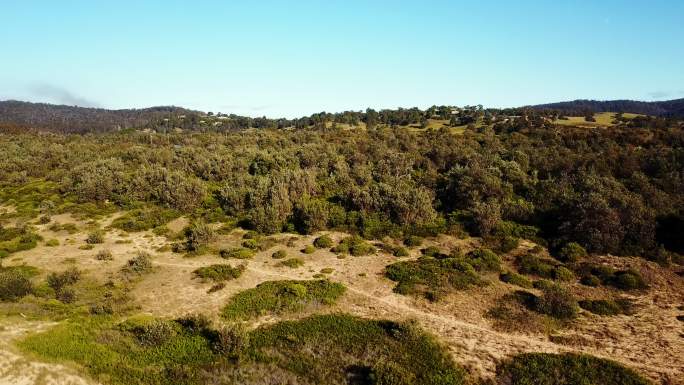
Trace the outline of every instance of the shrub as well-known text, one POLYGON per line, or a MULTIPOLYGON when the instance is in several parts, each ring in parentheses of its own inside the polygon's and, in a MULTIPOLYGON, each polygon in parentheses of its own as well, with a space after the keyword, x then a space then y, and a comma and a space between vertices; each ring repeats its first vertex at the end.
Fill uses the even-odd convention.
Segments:
POLYGON ((283 249, 275 251, 272 255, 272 258, 275 259, 283 259, 287 257, 287 251, 283 249))
POLYGON ((522 275, 518 274, 514 272, 506 272, 501 274, 499 278, 503 282, 518 286, 525 288, 532 288, 533 286, 531 281, 522 275))
POLYGON ((96 260, 105 261, 109 261, 113 260, 113 256, 110 250, 106 249, 103 249, 98 252, 95 257, 96 260))
POLYGON ((582 355, 571 353, 556 354, 544 353, 523 353, 500 365, 497 369, 498 383, 514 385, 521 385, 536 384, 543 385, 566 384, 633 385, 651 385, 648 381, 632 370, 612 361, 587 355, 582 355))
POLYGON ((258 249, 258 241, 255 239, 247 239, 242 242, 242 247, 248 248, 254 250, 258 249))
POLYGON ((404 239, 404 244, 408 247, 417 247, 421 245, 423 241, 421 237, 415 236, 410 236, 404 239))
POLYGON ((343 254, 350 254, 354 256, 362 256, 370 254, 375 252, 375 248, 367 242, 360 237, 356 236, 344 238, 334 249, 333 247, 333 252, 343 254))
POLYGON ((421 250, 421 252, 424 256, 437 258, 441 253, 441 250, 435 246, 430 246, 421 250))
POLYGON ((494 252, 488 249, 477 249, 468 253, 466 260, 472 266, 478 271, 491 271, 498 272, 500 269, 501 260, 494 252))
POLYGON ((554 269, 554 279, 566 282, 571 281, 574 279, 574 275, 572 271, 563 266, 559 266, 554 269))
POLYGON ((320 270, 320 273, 325 274, 330 274, 334 272, 334 269, 332 268, 324 268, 320 270))
POLYGON ((314 240, 313 245, 317 248, 328 248, 332 247, 333 243, 333 242, 332 238, 328 235, 322 235, 314 240))
POLYGON ((579 244, 574 242, 570 242, 565 245, 558 253, 558 257, 561 261, 570 263, 578 261, 578 260, 587 256, 586 250, 579 244))
POLYGON ((302 259, 298 258, 291 258, 286 260, 279 263, 279 266, 284 266, 292 268, 298 268, 304 265, 304 261, 302 259))
POLYGON ((215 264, 213 265, 207 266, 199 268, 193 271, 194 275, 199 278, 212 280, 216 282, 220 282, 235 279, 241 276, 246 269, 245 265, 241 265, 234 268, 229 265, 221 264, 215 264))
POLYGON ((74 267, 60 273, 55 272, 51 273, 47 276, 47 284, 59 295, 63 289, 76 283, 80 280, 81 274, 79 270, 74 267))
POLYGON ((249 334, 243 324, 236 323, 234 324, 230 324, 221 328, 216 332, 212 342, 212 350, 220 355, 224 355, 230 358, 234 358, 239 357, 240 353, 244 351, 249 345, 249 334))
POLYGON ((454 258, 439 259, 427 258, 421 258, 415 261, 405 261, 392 264, 386 267, 385 274, 387 278, 397 282, 394 291, 401 294, 411 294, 419 292, 430 291, 435 293, 453 290, 462 290, 474 285, 482 285, 483 281, 479 277, 471 265, 462 260, 454 258))
POLYGON ((86 239, 86 243, 91 245, 104 243, 104 234, 101 230, 97 230, 88 234, 88 236, 86 239))
POLYGON ((130 273, 140 275, 148 273, 152 271, 153 267, 151 256, 147 253, 142 251, 137 254, 137 256, 129 260, 122 270, 127 273, 130 273))
POLYGON ((628 291, 633 290, 645 289, 647 286, 645 282, 641 276, 637 271, 633 270, 629 270, 625 271, 617 271, 614 275, 607 283, 619 289, 628 291))
POLYGON ((50 247, 54 247, 59 246, 60 243, 59 242, 57 239, 51 239, 46 242, 46 246, 50 247))
POLYGON ((167 341, 176 335, 177 329, 173 323, 168 321, 153 319, 155 320, 142 320, 125 326, 124 329, 128 332, 134 335, 139 343, 144 346, 157 346, 167 341))
POLYGON ((15 301, 33 292, 33 286, 31 282, 25 274, 18 270, 4 268, 0 267, 0 301, 15 301))
POLYGON ((537 275, 537 276, 545 278, 553 278, 557 262, 547 259, 543 259, 533 255, 521 255, 516 260, 516 264, 520 273, 525 274, 537 275))
POLYGON ((302 253, 307 254, 311 254, 315 252, 316 250, 316 248, 312 245, 308 245, 303 249, 301 251, 302 253))
POLYGON ((297 311, 312 305, 332 305, 344 293, 345 287, 341 284, 323 280, 316 280, 312 281, 269 281, 259 284, 255 288, 242 291, 231 298, 228 304, 223 310, 223 316, 229 319, 244 319, 269 314, 277 314, 297 311))
POLYGON ((563 320, 576 318, 577 312, 577 302, 573 296, 566 290, 560 286, 556 285, 551 285, 550 287, 543 289, 543 294, 535 299, 534 304, 535 311, 563 320))
POLYGON ((76 300, 76 292, 70 287, 66 287, 59 290, 61 291, 56 291, 56 298, 63 303, 68 304, 74 303, 76 300))
POLYGON ((590 274, 581 278, 580 282, 584 285, 592 287, 596 287, 600 285, 601 283, 601 279, 596 276, 592 274, 590 274))
POLYGON ((606 316, 622 314, 632 314, 633 306, 632 302, 626 299, 619 299, 617 300, 585 300, 579 301, 579 306, 584 309, 598 315, 606 316))
POLYGON ((112 227, 120 229, 129 232, 139 232, 161 227, 179 216, 179 213, 173 210, 160 208, 155 206, 142 209, 138 209, 130 211, 112 221, 112 227))
POLYGON ((233 248, 228 250, 222 249, 219 253, 220 257, 228 259, 228 258, 243 259, 249 259, 253 258, 255 254, 254 250, 245 248, 233 248))
POLYGON ((409 253, 407 249, 403 247, 396 247, 393 251, 393 255, 396 257, 405 257, 409 256, 409 253))
POLYGON ((216 238, 216 232, 207 224, 203 222, 194 223, 185 229, 184 232, 186 238, 187 248, 188 251, 193 252, 199 251, 202 248, 211 242, 216 238))

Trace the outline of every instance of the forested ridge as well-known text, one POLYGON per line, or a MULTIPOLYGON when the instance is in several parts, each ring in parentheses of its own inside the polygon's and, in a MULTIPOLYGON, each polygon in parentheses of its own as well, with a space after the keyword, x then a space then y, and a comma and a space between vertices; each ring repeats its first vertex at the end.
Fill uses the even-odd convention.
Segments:
MULTIPOLYGON (((662 261, 677 260, 683 251, 681 235, 684 230, 684 133, 681 120, 641 116, 607 128, 556 126, 547 112, 524 109, 519 117, 500 119, 486 110, 474 107, 475 120, 459 135, 446 128, 419 130, 380 122, 406 117, 404 123, 425 117, 425 111, 403 110, 392 114, 366 113, 356 118, 367 121, 364 129, 348 129, 335 125, 336 115, 302 128, 189 133, 124 132, 95 135, 33 134, 7 134, 0 136, 0 146, 4 154, 0 162, 1 200, 37 215, 43 210, 69 210, 75 203, 130 208, 150 203, 211 221, 232 221, 263 233, 294 231, 308 233, 323 229, 343 229, 370 238, 436 233, 469 234, 497 240, 503 237, 530 238, 556 249, 575 241, 591 252, 641 256, 662 261)), ((428 113, 439 114, 439 108, 428 113)))

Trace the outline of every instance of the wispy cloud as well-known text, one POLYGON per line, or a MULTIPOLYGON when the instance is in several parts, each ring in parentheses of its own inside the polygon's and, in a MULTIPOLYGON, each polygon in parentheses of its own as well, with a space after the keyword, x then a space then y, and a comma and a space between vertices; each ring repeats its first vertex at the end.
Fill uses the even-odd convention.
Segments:
POLYGON ((48 100, 54 103, 69 105, 74 105, 84 107, 99 107, 98 103, 94 101, 77 95, 65 88, 51 84, 45 83, 38 83, 40 84, 35 84, 29 87, 28 91, 35 97, 41 100, 48 100))

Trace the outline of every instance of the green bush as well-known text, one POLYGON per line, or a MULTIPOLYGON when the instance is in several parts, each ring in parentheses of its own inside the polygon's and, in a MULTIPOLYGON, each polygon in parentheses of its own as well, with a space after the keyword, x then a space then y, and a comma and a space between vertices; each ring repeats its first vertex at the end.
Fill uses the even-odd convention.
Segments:
POLYGON ((332 247, 333 243, 333 242, 332 238, 328 235, 323 235, 319 237, 318 237, 314 240, 313 245, 317 248, 321 249, 322 248, 328 248, 332 247))
POLYGON ((228 319, 242 319, 256 317, 268 314, 276 314, 296 312, 310 306, 334 304, 345 291, 345 287, 341 284, 323 280, 315 280, 313 281, 268 281, 260 284, 255 288, 242 291, 231 298, 221 314, 228 319))
POLYGON ((585 300, 579 301, 579 306, 584 309, 598 315, 607 316, 622 314, 631 314, 633 311, 633 303, 627 299, 618 299, 616 300, 585 300))
POLYGON ((375 248, 367 242, 360 237, 356 236, 351 236, 353 237, 348 237, 342 240, 337 246, 333 248, 333 252, 341 254, 350 254, 354 256, 362 256, 374 253, 375 252, 375 248))
POLYGON ((596 287, 600 285, 601 285, 601 279, 593 274, 589 274, 581 278, 580 282, 584 285, 592 287, 596 287))
POLYGON ((618 289, 626 291, 647 289, 648 285, 638 271, 631 269, 617 271, 608 266, 585 263, 579 266, 575 271, 582 275, 581 282, 588 286, 597 286, 599 280, 602 285, 612 286, 618 289))
POLYGON ((253 258, 255 254, 254 250, 246 248, 234 248, 230 249, 222 249, 219 253, 220 257, 227 259, 229 258, 240 259, 249 259, 253 258))
POLYGON ((51 273, 47 276, 47 282, 48 286, 52 288, 58 295, 65 288, 69 286, 73 285, 79 281, 81 277, 81 273, 78 269, 74 267, 60 273, 55 272, 51 273))
POLYGON ((257 250, 259 245, 257 240, 255 239, 247 239, 242 242, 242 247, 247 248, 254 250, 257 250))
POLYGON ((239 278, 246 269, 246 265, 240 265, 234 268, 229 265, 221 264, 216 264, 212 265, 199 268, 193 271, 193 273, 196 277, 204 279, 212 280, 216 282, 228 281, 234 279, 239 278))
POLYGON ((539 353, 524 353, 516 356, 500 365, 497 369, 497 377, 502 384, 519 385, 559 385, 564 384, 637 385, 650 385, 651 383, 632 370, 612 361, 587 355, 581 355, 570 353, 559 354, 539 353))
POLYGON ((59 242, 57 239, 51 239, 47 241, 46 241, 45 245, 48 247, 55 247, 59 246, 60 243, 59 242))
POLYGON ((112 227, 120 229, 129 232, 139 232, 161 227, 165 225, 180 215, 177 211, 169 209, 165 209, 154 206, 145 208, 133 210, 126 213, 112 222, 112 227))
POLYGON ((531 288, 533 287, 532 283, 529 279, 522 275, 518 274, 514 272, 507 272, 500 274, 500 281, 525 288, 531 288))
POLYGON ((151 257, 148 253, 144 252, 139 252, 136 257, 130 259, 127 263, 122 269, 123 272, 137 275, 141 275, 149 273, 153 270, 153 266, 151 257))
POLYGON ((424 257, 414 261, 405 261, 392 264, 386 267, 385 276, 397 283, 393 291, 402 294, 409 294, 431 292, 436 293, 454 290, 462 290, 474 285, 483 285, 484 283, 479 277, 472 266, 463 260, 455 258, 437 259, 424 257))
POLYGON ((500 271, 501 259, 492 251, 488 249, 476 249, 467 254, 466 261, 478 271, 491 271, 496 272, 500 271))
POLYGON ((298 268, 304 265, 304 261, 302 259, 298 258, 291 258, 286 260, 279 263, 278 265, 281 266, 285 266, 291 268, 298 268))
POLYGON ((275 259, 283 259, 287 257, 287 251, 283 249, 275 251, 272 255, 272 258, 275 259))
POLYGON ((543 259, 533 255, 526 254, 516 258, 516 264, 520 273, 524 274, 535 275, 544 278, 553 278, 556 270, 557 262, 547 259, 543 259))
POLYGON ((19 270, 11 268, 4 268, 0 267, 0 301, 15 301, 33 292, 33 286, 29 278, 26 274, 19 270))
POLYGON ((422 255, 426 256, 427 257, 432 257, 436 258, 441 254, 441 250, 438 247, 434 246, 430 246, 421 250, 422 255))
POLYGON ((608 280, 608 284, 624 291, 644 289, 648 287, 644 280, 638 272, 634 270, 627 270, 625 271, 617 271, 612 278, 608 280))
POLYGON ((316 250, 316 248, 312 245, 308 245, 303 249, 301 251, 302 253, 307 254, 311 254, 315 252, 316 250))
POLYGON ((207 224, 203 222, 197 222, 189 226, 183 231, 186 239, 187 250, 191 252, 197 252, 216 239, 216 232, 207 224))
POLYGON ((91 245, 104 243, 104 232, 100 230, 99 230, 89 233, 86 239, 86 243, 91 245))
POLYGON ((410 236, 404 239, 404 244, 408 247, 417 247, 421 245, 422 245, 423 239, 417 236, 410 236))
POLYGON ((534 309, 540 313, 545 314, 558 319, 565 320, 572 319, 577 316, 577 301, 567 290, 557 285, 552 285, 544 289, 542 295, 534 300, 534 309))
POLYGON ((555 280, 557 280, 567 282, 574 280, 575 277, 572 271, 563 266, 558 266, 554 269, 553 276, 555 280))
POLYGON ((579 244, 574 242, 570 242, 563 247, 558 253, 558 257, 561 261, 571 263, 575 262, 582 258, 586 257, 588 255, 586 250, 579 244))
POLYGON ((396 247, 393 251, 393 256, 398 257, 405 257, 409 256, 409 253, 407 249, 403 247, 396 247))

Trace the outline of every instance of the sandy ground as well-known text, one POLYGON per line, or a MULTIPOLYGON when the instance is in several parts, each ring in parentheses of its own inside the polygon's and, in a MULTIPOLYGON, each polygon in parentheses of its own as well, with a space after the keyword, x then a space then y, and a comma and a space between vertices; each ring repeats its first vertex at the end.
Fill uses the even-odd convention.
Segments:
MULTIPOLYGON (((582 352, 615 360, 638 370, 659 384, 684 384, 684 324, 675 317, 684 313, 676 308, 684 303, 684 285, 682 277, 639 259, 605 257, 605 262, 615 265, 628 264, 641 270, 652 286, 651 290, 634 297, 639 311, 631 316, 599 317, 585 312, 568 328, 557 332, 556 344, 546 335, 496 332, 484 314, 496 300, 515 289, 494 279, 492 285, 454 294, 434 304, 426 301, 393 293, 394 284, 383 276, 383 268, 398 259, 385 253, 362 257, 348 256, 342 260, 328 250, 318 250, 312 254, 304 254, 299 251, 312 242, 314 236, 297 236, 297 240, 287 248, 287 239, 295 235, 279 235, 281 242, 259 253, 251 260, 225 260, 213 255, 186 258, 181 255, 157 250, 170 242, 166 238, 155 236, 148 232, 127 234, 114 230, 107 232, 106 242, 92 250, 80 250, 87 232, 72 235, 47 231, 48 225, 40 225, 40 230, 45 239, 58 238, 60 246, 52 248, 40 247, 10 256, 10 264, 24 263, 38 267, 44 272, 64 270, 66 266, 76 265, 88 275, 104 282, 118 272, 122 265, 140 250, 149 251, 154 257, 155 271, 137 283, 132 293, 134 300, 143 312, 159 316, 172 317, 199 312, 209 315, 219 321, 218 314, 231 296, 265 281, 283 279, 310 279, 324 268, 333 268, 330 279, 344 283, 348 290, 342 300, 332 308, 317 310, 325 312, 345 312, 366 317, 396 319, 414 319, 446 344, 456 360, 474 373, 486 377, 492 377, 497 363, 502 359, 521 352, 582 352), (228 283, 223 290, 208 294, 211 283, 192 278, 192 270, 214 263, 245 264, 247 269, 241 277, 228 283), (281 261, 272 259, 271 254, 278 249, 286 249, 289 257, 298 257, 305 261, 304 266, 294 269, 278 265, 281 261), (114 261, 96 261, 94 256, 99 249, 112 250, 114 261)), ((0 348, 0 369, 0 383, 41 384, 81 384, 83 380, 64 367, 36 363, 9 350, 0 348), (17 365, 27 365, 36 368, 14 382, 3 382, 5 373, 20 373, 12 368, 17 365), (33 373, 64 374, 58 382, 41 382, 44 378, 33 373)), ((447 249, 456 245, 466 249, 473 246, 473 240, 458 240, 451 237, 442 236, 428 242, 447 249)), ((211 246, 215 248, 240 245, 242 232, 237 230, 211 246)), ((187 222, 181 219, 169 225, 172 230, 179 231, 187 222)), ((58 223, 78 222, 68 216, 60 216, 53 219, 58 223)), ((32 330, 37 325, 21 323, 21 331, 32 330)), ((256 325, 278 321, 267 317, 256 321, 256 325)), ((329 233, 336 241, 344 237, 343 233, 329 233)), ((99 224, 106 227, 113 218, 108 218, 99 224)), ((409 259, 418 257, 416 248, 409 259)), ((78 223, 80 228, 86 228, 86 224, 78 223)))

